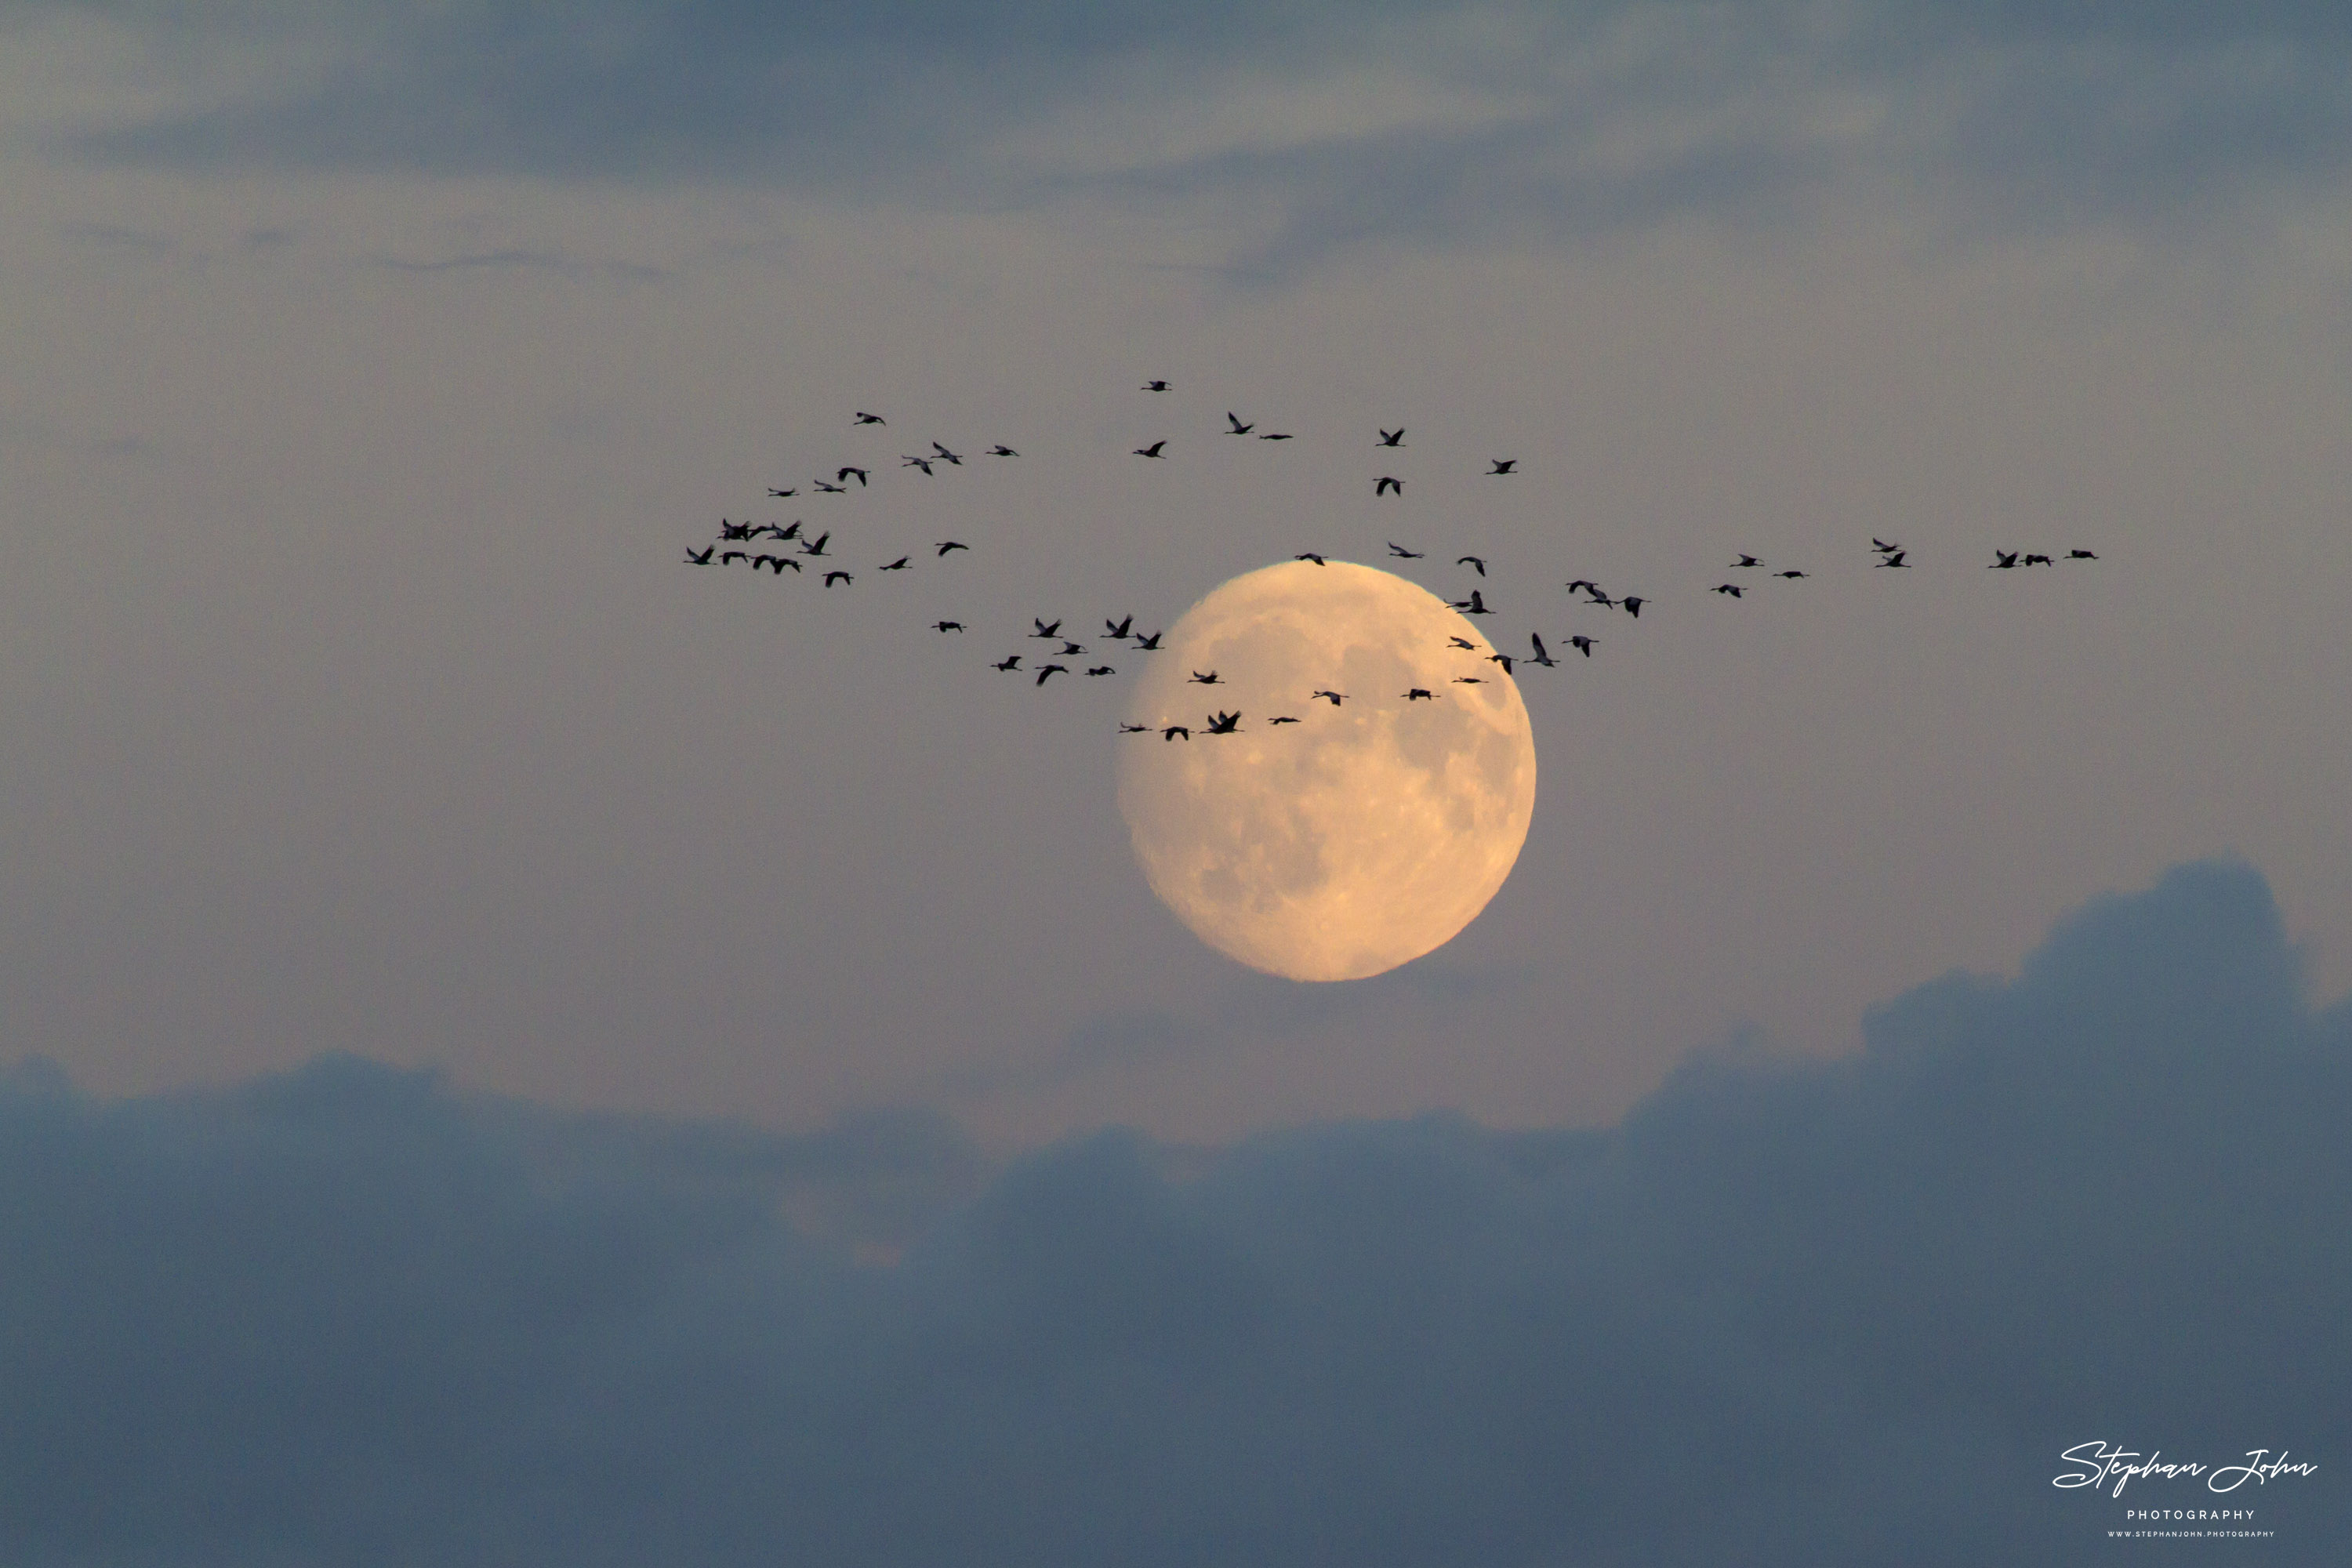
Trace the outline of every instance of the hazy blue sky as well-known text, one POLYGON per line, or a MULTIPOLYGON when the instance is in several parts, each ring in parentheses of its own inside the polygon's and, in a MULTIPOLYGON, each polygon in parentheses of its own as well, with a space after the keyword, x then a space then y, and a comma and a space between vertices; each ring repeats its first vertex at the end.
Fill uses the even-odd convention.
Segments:
MULTIPOLYGON (((760 1556, 791 1538, 818 1557, 1333 1561, 1638 1561, 1770 1539, 1787 1556, 2077 1562, 2108 1514, 2047 1486, 2056 1437, 2342 1454, 2346 1089, 2342 998, 2351 987, 2352 13, 2315 4, 1267 5, 0 4, 0 1062, 39 1058, 5 1100, 26 1312, 0 1353, 4 1399, 0 1535, 60 1561, 463 1560, 760 1556), (1504 636, 1593 634, 1593 658, 1520 674, 1542 766, 1527 850, 1488 912, 1439 953, 1376 981, 1307 988, 1244 972, 1192 939, 1143 886, 1113 799, 1118 682, 1040 690, 987 669, 1039 616, 1163 626, 1219 581, 1306 549, 1373 561, 1388 541, 1491 562, 1504 636), (678 567, 723 516, 810 520, 859 566, 853 589, 678 567), (1697 1429, 1703 1484, 1635 1491, 1597 1527, 1596 1458, 1697 1429), (223 1476, 331 1463, 313 1488, 210 1486, 172 1457, 224 1411, 223 1476), (1707 593, 1738 551, 1813 574, 1734 603, 1707 593), (934 440, 1024 454, 924 479, 896 461, 934 440), (2059 1321, 2113 1311, 2137 1325, 2080 1361, 2059 1321), (1991 574, 1994 550, 2082 547, 2096 563, 1991 574), (1649 596, 1642 619, 1572 605, 1573 576, 1649 596), (1834 1477, 1740 1463, 1820 1441, 1845 1456, 1834 1477), (951 533, 973 550, 887 581, 872 566, 951 533), (1218 437, 1227 408, 1297 435, 1278 447, 1218 437), (1884 1452, 1916 1486, 1841 1491, 1884 1452), (806 481, 851 462, 873 487, 824 498, 806 481), (1874 571, 1873 536, 1906 542, 1916 571, 1874 571)), ((2341 1538, 2347 1494, 2328 1468, 2303 1489, 2279 1561, 2341 1538)))

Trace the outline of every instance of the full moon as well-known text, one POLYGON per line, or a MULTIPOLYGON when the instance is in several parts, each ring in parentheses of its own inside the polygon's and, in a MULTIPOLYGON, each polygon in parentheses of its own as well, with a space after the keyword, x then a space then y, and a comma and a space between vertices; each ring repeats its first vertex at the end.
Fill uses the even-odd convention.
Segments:
POLYGON ((1253 968, 1306 982, 1364 978, 1410 962, 1449 942, 1480 912, 1510 873, 1531 822, 1537 772, 1530 724, 1518 691, 1470 621, 1419 585, 1370 566, 1301 562, 1269 566, 1226 582, 1184 614, 1147 662, 1129 717, 1152 732, 1125 736, 1118 796, 1139 862, 1155 892, 1202 941, 1253 968), (1231 733, 1209 733, 1214 714, 1241 713, 1231 733), (1159 733, 1175 724, 1190 728, 1190 739, 1159 733))

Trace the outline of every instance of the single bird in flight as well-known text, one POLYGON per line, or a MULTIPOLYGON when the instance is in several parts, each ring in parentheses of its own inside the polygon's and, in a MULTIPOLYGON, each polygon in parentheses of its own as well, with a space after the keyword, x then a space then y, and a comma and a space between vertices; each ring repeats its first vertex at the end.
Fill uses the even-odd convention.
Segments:
POLYGON ((1484 604, 1480 591, 1474 589, 1466 601, 1452 603, 1452 606, 1464 615, 1485 615, 1493 613, 1484 604))
POLYGON ((1105 636, 1111 640, 1124 640, 1129 637, 1133 618, 1131 615, 1115 623, 1106 618, 1105 623, 1105 636))
POLYGON ((1517 459, 1489 459, 1493 466, 1488 472, 1488 477, 1513 474, 1516 469, 1517 459))
POLYGON ((1150 726, 1135 724, 1121 721, 1118 726, 1119 733, 1135 734, 1150 732, 1150 726))
POLYGON ((1529 661, 1544 668, 1553 668, 1557 662, 1549 653, 1539 634, 1530 634, 1534 650, 1529 661))
POLYGON ((1335 708, 1342 705, 1345 700, 1345 695, 1329 689, 1319 689, 1310 693, 1310 700, 1328 700, 1335 708))
POLYGON ((855 422, 860 425, 886 425, 887 421, 880 416, 859 410, 855 416, 855 422))
POLYGON ((1421 559, 1425 557, 1425 552, 1409 551, 1390 541, 1387 547, 1391 556, 1402 559, 1421 559))
POLYGON ((1158 651, 1163 633, 1156 632, 1147 637, 1139 637, 1136 640, 1136 646, 1139 651, 1158 651))
POLYGON ((1067 673, 1067 667, 1057 663, 1050 663, 1038 668, 1034 684, 1041 687, 1053 673, 1067 673))
POLYGON ((1002 457, 1015 457, 1019 456, 1017 451, 1003 444, 998 444, 992 447, 989 450, 988 455, 1002 457))
POLYGON ((2003 552, 1996 549, 1996 561, 1989 565, 1987 569, 2014 569, 2018 563, 2020 552, 2003 552))
POLYGON ((1620 605, 1634 617, 1638 618, 1641 606, 1649 601, 1638 595, 1627 595, 1619 602, 1620 605))
POLYGON ((1085 673, 1090 678, 1116 675, 1115 668, 1108 666, 1098 666, 1087 668, 1085 673))
POLYGON ((1239 712, 1229 712, 1219 711, 1210 717, 1206 734, 1236 734, 1238 723, 1243 715, 1239 712))
POLYGON ((1229 424, 1228 434, 1238 435, 1248 435, 1255 429, 1255 423, 1244 423, 1233 411, 1228 411, 1226 415, 1229 424))
POLYGON ((1402 483, 1401 479, 1391 476, 1382 476, 1376 479, 1375 492, 1376 498, 1386 493, 1394 492, 1401 497, 1402 483))
POLYGON ((994 664, 991 667, 1001 671, 1016 671, 1020 669, 1021 656, 1014 655, 994 664))
POLYGON ((814 489, 820 493, 837 494, 845 493, 845 487, 838 484, 829 483, 822 479, 818 479, 814 482, 814 489))
POLYGON ((1271 441, 1286 441, 1294 438, 1292 435, 1286 433, 1265 433, 1258 436, 1258 439, 1271 441))
POLYGON ((917 467, 928 476, 934 475, 934 459, 910 455, 902 455, 902 466, 917 467))
POLYGON ((962 458, 935 440, 932 443, 936 458, 957 466, 961 466, 962 458))
POLYGON ((891 563, 878 567, 878 571, 893 571, 908 569, 909 558, 906 556, 901 556, 891 563))
POLYGON ((828 531, 813 541, 803 539, 800 545, 801 553, 811 556, 823 556, 825 552, 825 546, 831 538, 828 531))
POLYGON ((1402 447, 1403 444, 1402 439, 1405 431, 1402 426, 1391 432, 1376 426, 1379 436, 1377 445, 1389 447, 1402 447))
POLYGON ((1154 458, 1160 458, 1165 457, 1162 450, 1167 441, 1163 438, 1155 441, 1146 447, 1134 449, 1131 455, 1154 458))
POLYGON ((1034 637, 1050 639, 1059 637, 1062 622, 1058 619, 1049 624, 1039 618, 1033 617, 1033 624, 1036 628, 1030 636, 1034 637))
POLYGON ((1457 636, 1449 637, 1449 646, 1464 650, 1475 651, 1480 645, 1457 636))
POLYGON ((1327 564, 1325 557, 1318 553, 1311 552, 1298 553, 1294 559, 1302 562, 1310 561, 1319 566, 1327 564))
POLYGON ((698 553, 689 548, 687 552, 685 563, 706 565, 713 563, 713 556, 718 547, 715 543, 698 553))
POLYGON ((2094 552, 2083 549, 2074 549, 2070 551, 2068 558, 2077 560, 2095 560, 2098 558, 2094 552))
POLYGON ((1164 742, 1181 738, 1189 742, 1191 731, 1188 727, 1181 725, 1169 725, 1160 731, 1164 742))
POLYGON ((1166 392, 1170 390, 1170 383, 1165 380, 1151 380, 1143 384, 1141 390, 1152 392, 1166 392))
POLYGON ((962 633, 966 629, 961 623, 951 620, 942 620, 935 624, 935 629, 941 633, 954 632, 962 633))
POLYGON ((1295 724, 1302 721, 1295 716, 1275 716, 1268 719, 1268 725, 1295 724))
POLYGON ((854 584, 854 579, 850 572, 836 569, 826 573, 823 584, 828 588, 833 585, 836 580, 846 585, 854 584))
POLYGON ((1188 682, 1207 685, 1223 684, 1217 671, 1213 669, 1204 674, 1198 671, 1192 671, 1188 682))
POLYGON ((1591 656, 1594 639, 1588 636, 1580 636, 1570 637, 1570 644, 1589 659, 1591 656))
POLYGON ((1717 586, 1712 591, 1737 598, 1743 596, 1743 590, 1738 585, 1725 584, 1717 586))
POLYGON ((1748 554, 1739 553, 1733 565, 1741 568, 1752 568, 1760 564, 1759 559, 1748 554))
POLYGON ((1875 564, 1880 568, 1907 568, 1908 564, 1906 560, 1907 551, 1897 549, 1887 554, 1875 564))
POLYGON ((941 558, 952 551, 969 551, 970 547, 959 542, 951 541, 939 542, 935 544, 937 557, 941 558))
POLYGON ((1482 557, 1475 555, 1465 555, 1457 559, 1457 564, 1471 564, 1481 577, 1486 574, 1485 563, 1482 557))
POLYGON ((1433 693, 1428 689, 1416 687, 1409 689, 1402 697, 1407 700, 1433 700, 1433 693))
POLYGON ((866 486, 868 479, 868 470, 856 467, 845 467, 837 470, 835 477, 835 483, 844 483, 853 476, 856 478, 862 489, 866 486))
POLYGON ((770 498, 789 498, 797 495, 797 489, 777 489, 771 487, 767 492, 770 498))
POLYGON ((1500 664, 1506 676, 1513 673, 1514 660, 1512 657, 1496 651, 1487 656, 1488 661, 1500 664))
POLYGON ((1810 574, 1798 569, 1788 569, 1773 574, 1779 577, 1790 580, 1796 580, 1807 578, 1810 574))

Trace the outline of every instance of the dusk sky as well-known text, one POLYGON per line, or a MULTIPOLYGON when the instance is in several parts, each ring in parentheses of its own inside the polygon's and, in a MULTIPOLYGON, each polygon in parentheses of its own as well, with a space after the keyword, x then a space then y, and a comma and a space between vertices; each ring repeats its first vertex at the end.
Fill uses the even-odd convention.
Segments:
POLYGON ((1262 5, 0 4, 0 1558, 32 1563, 2072 1563, 2172 1552, 2335 1562, 2352 1530, 2352 9, 2315 4, 1262 5), (1591 655, 1517 670, 1539 763, 1531 828, 1509 879, 1458 938, 1375 979, 1303 984, 1244 969, 1188 931, 1145 882, 1117 797, 1132 679, 1000 674, 1037 618, 1164 628, 1220 583, 1310 550, 1493 601, 1496 646, 1591 636, 1591 655), (2220 1496, 2194 1479, 2061 1489, 2061 1451, 2094 1439, 2223 1465, 2262 1447, 2320 1467, 2220 1496), (682 566, 726 517, 826 531, 855 582, 682 566), (2257 1542, 2109 1541, 2147 1506, 2259 1509, 2257 1542), (1639 618, 1578 601, 1576 577, 1648 600, 1639 618))

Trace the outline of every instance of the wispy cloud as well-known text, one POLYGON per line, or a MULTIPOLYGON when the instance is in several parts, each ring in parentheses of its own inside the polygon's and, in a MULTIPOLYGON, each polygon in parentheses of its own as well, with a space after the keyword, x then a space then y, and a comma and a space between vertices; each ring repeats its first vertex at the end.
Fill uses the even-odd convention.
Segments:
POLYGON ((167 255, 178 248, 172 237, 154 231, 101 223, 74 222, 59 226, 58 232, 61 237, 76 244, 110 251, 154 256, 167 255))
POLYGON ((49 417, 0 408, 0 449, 16 448, 88 456, 110 459, 182 464, 191 458, 194 453, 181 443, 130 433, 100 435, 72 429, 49 417))
POLYGON ((416 259, 383 255, 374 258, 376 265, 397 271, 424 273, 476 270, 541 270, 572 277, 581 270, 577 264, 555 253, 520 248, 505 248, 429 259, 416 259))
POLYGON ((660 281, 674 276, 668 268, 608 260, 592 260, 551 251, 518 247, 509 247, 425 259, 383 255, 372 258, 374 265, 392 270, 415 274, 530 271, 547 272, 572 281, 604 279, 627 282, 660 281))
MULTIPOLYGON (((1607 0, 1564 7, 1463 4, 1204 5, 719 5, 623 0, 554 14, 484 0, 396 12, 243 8, 235 37, 265 54, 278 27, 288 62, 274 91, 246 88, 194 110, 66 133, 73 155, 147 164, 376 167, 567 179, 757 184, 844 200, 1005 206, 1127 195, 1211 203, 1234 232, 1236 266, 1277 268, 1362 243, 1462 244, 1500 237, 1577 237, 1688 212, 1767 223, 1832 194, 1900 193, 1963 223, 2038 226, 2211 221, 2272 192, 2338 183, 2352 150, 2352 34, 2336 7, 2284 3, 2239 6, 1680 3, 1607 0)), ((133 28, 201 27, 186 15, 122 7, 133 28)))
POLYGON ((1297 983, 1255 975, 1241 978, 1203 1006, 1187 1010, 1159 1008, 1123 1009, 1086 1020, 1043 1055, 1024 1062, 971 1067, 950 1073, 940 1083, 940 1091, 952 1100, 969 1100, 1048 1089, 1103 1073, 1210 1056, 1306 1032, 1345 1026, 1355 1019, 1386 1012, 1507 1001, 1523 990, 1528 975, 1496 970, 1469 971, 1428 959, 1364 981, 1337 986, 1297 983))

